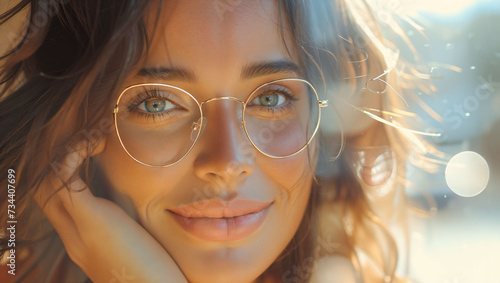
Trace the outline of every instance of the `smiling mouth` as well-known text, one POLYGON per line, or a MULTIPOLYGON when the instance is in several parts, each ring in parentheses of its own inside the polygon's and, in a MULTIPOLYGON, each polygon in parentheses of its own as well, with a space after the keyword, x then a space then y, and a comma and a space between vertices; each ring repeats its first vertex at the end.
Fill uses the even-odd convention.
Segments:
POLYGON ((175 209, 167 210, 184 230, 190 234, 202 240, 218 242, 233 241, 245 238, 255 233, 262 225, 273 203, 274 202, 259 202, 248 200, 240 200, 234 201, 228 204, 223 204, 221 201, 215 200, 183 206, 175 209))

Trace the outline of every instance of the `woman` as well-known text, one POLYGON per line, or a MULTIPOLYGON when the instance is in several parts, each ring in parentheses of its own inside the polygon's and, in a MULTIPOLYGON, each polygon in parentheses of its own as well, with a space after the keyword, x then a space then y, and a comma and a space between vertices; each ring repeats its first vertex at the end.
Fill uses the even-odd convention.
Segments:
MULTIPOLYGON (((387 218, 404 216, 399 207, 404 205, 395 180, 408 148, 394 145, 410 135, 375 122, 374 118, 394 126, 404 126, 404 115, 382 116, 382 109, 393 111, 404 103, 401 96, 387 87, 393 59, 383 44, 368 5, 360 1, 218 1, 22 1, 1 16, 3 24, 30 4, 28 27, 13 47, 2 59, 1 143, 2 171, 15 170, 16 245, 16 276, 4 274, 9 281, 32 282, 165 282, 364 282, 394 281, 396 248, 383 223, 387 218), (378 209, 390 203, 391 209, 378 209)), ((1 239, 5 259, 12 253, 7 233, 1 239)), ((2 209, 7 210, 8 199, 2 194, 2 209)), ((7 215, 2 214, 2 225, 7 225, 7 215)), ((2 185, 9 180, 2 175, 2 185)))

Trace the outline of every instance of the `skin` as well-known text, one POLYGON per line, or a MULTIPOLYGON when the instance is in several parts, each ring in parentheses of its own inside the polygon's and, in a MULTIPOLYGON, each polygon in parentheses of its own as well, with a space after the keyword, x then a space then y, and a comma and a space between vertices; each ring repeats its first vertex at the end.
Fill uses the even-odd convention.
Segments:
MULTIPOLYGON (((297 230, 307 205, 312 179, 310 171, 307 150, 287 159, 275 159, 264 156, 251 146, 240 126, 240 121, 234 113, 240 110, 240 104, 230 101, 223 100, 207 104, 204 109, 207 122, 204 132, 191 152, 179 164, 164 168, 147 167, 132 160, 122 148, 116 135, 107 136, 103 151, 96 158, 100 168, 106 177, 112 191, 121 207, 137 216, 137 220, 170 255, 190 282, 252 282, 266 270, 284 249, 297 230), (205 241, 186 233, 166 210, 205 199, 220 199, 226 201, 240 198, 273 203, 263 224, 254 234, 241 240, 222 242, 205 241)), ((266 82, 281 78, 298 77, 297 73, 289 72, 270 74, 243 80, 240 75, 242 68, 250 63, 274 60, 287 60, 298 63, 297 58, 289 58, 278 31, 277 7, 275 1, 243 1, 230 10, 224 11, 214 9, 214 1, 167 1, 162 8, 149 53, 141 67, 170 67, 193 69, 197 81, 188 82, 177 79, 145 78, 132 74, 123 86, 146 82, 158 82, 178 86, 191 93, 199 102, 216 97, 229 96, 244 100, 253 89, 266 82)))
MULTIPOLYGON (((134 278, 131 282, 196 282, 258 282, 257 278, 271 265, 293 237, 301 221, 308 201, 314 168, 309 168, 309 156, 314 156, 315 142, 305 151, 291 158, 275 159, 264 156, 253 148, 242 131, 237 113, 242 106, 234 101, 221 100, 204 105, 204 112, 207 124, 201 137, 191 152, 175 166, 164 168, 147 167, 134 161, 125 153, 114 133, 108 135, 93 154, 107 182, 101 184, 112 194, 114 202, 94 197, 81 179, 69 182, 71 191, 61 190, 48 199, 62 185, 54 173, 45 179, 35 198, 60 236, 71 259, 95 282, 107 282, 116 279, 117 270, 134 278), (273 203, 261 228, 251 236, 238 241, 216 242, 205 241, 187 234, 165 210, 205 199, 217 199, 228 201, 241 198, 273 203)), ((244 100, 252 90, 263 83, 282 78, 299 77, 296 73, 289 71, 242 79, 241 69, 251 63, 274 60, 298 61, 293 49, 291 58, 286 51, 278 31, 277 11, 274 1, 244 1, 228 10, 215 10, 213 1, 167 1, 160 11, 159 20, 150 31, 153 41, 149 53, 138 68, 159 67, 192 69, 197 79, 191 82, 174 79, 138 77, 136 71, 123 83, 123 87, 144 82, 165 83, 180 87, 190 92, 199 101, 228 96, 244 100)), ((353 279, 349 260, 334 256, 320 261, 313 274, 313 282, 349 282, 347 278, 353 279)), ((64 179, 70 178, 83 161, 77 157, 56 168, 56 173, 64 179)), ((373 142, 366 133, 359 139, 359 145, 373 142)), ((345 128, 351 129, 359 119, 352 118, 345 128)), ((276 282, 277 278, 266 277, 263 282, 276 282)), ((85 149, 74 153, 79 156, 87 156, 85 149)), ((292 47, 290 35, 285 34, 288 46, 292 47)), ((151 19, 157 16, 154 6, 151 19)))
MULTIPOLYGON (((53 172, 45 179, 34 197, 60 236, 71 259, 95 282, 109 282, 117 279, 116 274, 129 275, 128 282, 186 282, 185 275, 192 282, 253 282, 270 265, 292 237, 302 217, 310 190, 311 176, 307 174, 299 179, 309 161, 305 153, 283 160, 274 160, 260 155, 249 144, 238 125, 239 121, 228 113, 234 113, 239 105, 219 101, 209 105, 204 109, 209 125, 189 156, 176 166, 164 169, 150 168, 135 163, 124 153, 115 136, 111 133, 93 154, 107 177, 116 203, 94 197, 81 178, 67 183, 72 191, 58 190, 62 185, 53 172), (217 198, 228 200, 239 197, 275 202, 262 230, 249 238, 238 242, 214 243, 204 242, 187 235, 164 214, 165 209, 205 198, 217 198), (128 216, 133 214, 139 224, 128 216)), ((164 82, 179 86, 193 93, 199 101, 215 97, 231 96, 243 99, 255 87, 270 80, 297 75, 280 73, 247 80, 239 79, 240 68, 252 61, 286 59, 297 61, 295 57, 289 58, 277 33, 277 18, 274 3, 270 1, 243 1, 233 6, 215 6, 223 1, 168 1, 161 12, 160 19, 151 50, 142 67, 153 66, 178 66, 195 69, 198 79, 194 84, 172 80, 147 80, 131 76, 122 86, 145 82, 164 82)), ((312 278, 312 282, 354 282, 349 260, 339 257, 330 257, 320 261, 312 278)), ((340 117, 349 117, 344 128, 350 136, 368 128, 373 121, 369 119, 361 120, 357 111, 340 111, 340 117)), ((58 165, 54 171, 65 180, 74 174, 83 161, 81 157, 68 156, 71 162, 58 165)), ((360 98, 367 107, 380 108, 380 100, 371 95, 360 98)), ((87 151, 81 150, 73 155, 87 156, 87 151)), ((369 71, 379 75, 381 70, 369 71)), ((68 123, 78 118, 73 116, 68 123)), ((340 129, 326 130, 336 132, 340 129)))

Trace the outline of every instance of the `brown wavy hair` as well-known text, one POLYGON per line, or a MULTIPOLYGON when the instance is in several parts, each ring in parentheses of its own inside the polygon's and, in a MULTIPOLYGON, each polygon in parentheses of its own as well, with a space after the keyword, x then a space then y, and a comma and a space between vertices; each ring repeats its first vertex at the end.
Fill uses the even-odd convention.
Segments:
MULTIPOLYGON (((115 93, 119 84, 147 52, 150 39, 146 30, 146 12, 153 1, 92 0, 84 1, 58 0, 22 0, 0 16, 0 25, 5 25, 12 19, 26 16, 27 22, 20 34, 7 33, 11 47, 0 59, 0 172, 13 168, 16 172, 16 214, 19 224, 16 236, 18 249, 25 247, 36 251, 38 256, 16 281, 21 282, 36 273, 37 266, 44 266, 41 270, 51 270, 57 253, 52 251, 64 249, 57 235, 32 198, 33 192, 51 169, 50 164, 61 160, 74 146, 77 141, 94 136, 94 146, 102 136, 92 135, 111 111, 113 103, 111 93, 115 93)), ((380 267, 386 280, 393 280, 397 257, 393 239, 376 214, 366 195, 344 158, 341 154, 335 162, 319 159, 318 169, 323 172, 317 176, 308 207, 298 231, 288 246, 266 273, 273 274, 284 282, 308 282, 317 256, 339 254, 351 260, 358 272, 358 280, 363 282, 363 270, 355 247, 361 247, 380 267), (333 231, 333 242, 340 244, 331 250, 318 247, 318 238, 326 232, 322 230, 333 231), (329 224, 331 229, 320 229, 324 213, 335 215, 336 221, 329 224)), ((298 50, 307 79, 317 85, 353 93, 367 89, 367 84, 374 81, 374 75, 382 74, 388 81, 387 62, 380 33, 370 6, 362 0, 347 3, 342 0, 320 1, 280 0, 279 4, 281 31, 284 43, 285 23, 289 28, 295 46, 287 46, 287 50, 298 50)), ((400 160, 406 160, 407 148, 394 146, 404 138, 392 128, 376 127, 377 134, 387 137, 400 160)), ((329 134, 323 134, 320 156, 336 157, 336 153, 329 152, 329 134)), ((389 91, 381 99, 386 107, 400 104, 389 91)), ((8 235, 0 233, 0 251, 3 256, 8 250, 8 235)), ((88 183, 92 183, 91 164, 87 159, 85 174, 88 183)), ((1 211, 7 211, 7 194, 0 194, 1 211)), ((2 213, 0 219, 1 230, 6 232, 7 215, 2 213)), ((1 186, 7 183, 7 174, 0 173, 1 186)), ((38 273, 36 279, 43 281, 47 275, 38 273)), ((106 196, 105 192, 94 191, 95 195, 106 196)), ((355 138, 343 141, 347 147, 355 138)))

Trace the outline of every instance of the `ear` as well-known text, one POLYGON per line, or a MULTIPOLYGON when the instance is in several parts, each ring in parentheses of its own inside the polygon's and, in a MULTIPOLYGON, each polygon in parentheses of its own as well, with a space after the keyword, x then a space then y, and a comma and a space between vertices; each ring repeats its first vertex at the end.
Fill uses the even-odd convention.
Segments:
POLYGON ((90 157, 92 157, 102 153, 104 151, 106 144, 106 136, 104 136, 93 148, 92 153, 91 151, 90 157))

